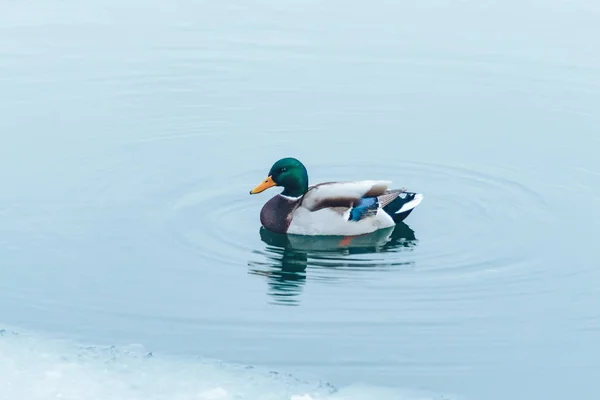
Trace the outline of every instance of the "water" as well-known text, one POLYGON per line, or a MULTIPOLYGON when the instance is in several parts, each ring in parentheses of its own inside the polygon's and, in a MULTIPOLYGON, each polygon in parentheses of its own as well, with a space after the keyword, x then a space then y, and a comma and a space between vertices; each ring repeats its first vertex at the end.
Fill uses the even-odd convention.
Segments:
POLYGON ((143 399, 329 399, 398 398, 535 399, 594 398, 600 366, 600 276, 596 246, 600 231, 600 164, 596 154, 600 144, 600 58, 597 47, 599 9, 592 1, 419 3, 275 2, 76 2, 70 0, 50 5, 37 1, 3 4, 0 20, 0 290, 0 358, 0 398, 143 399), (248 196, 276 159, 294 155, 307 165, 311 182, 351 179, 386 179, 426 195, 422 205, 399 227, 340 249, 335 242, 287 239, 261 231, 257 213, 274 191, 248 196))

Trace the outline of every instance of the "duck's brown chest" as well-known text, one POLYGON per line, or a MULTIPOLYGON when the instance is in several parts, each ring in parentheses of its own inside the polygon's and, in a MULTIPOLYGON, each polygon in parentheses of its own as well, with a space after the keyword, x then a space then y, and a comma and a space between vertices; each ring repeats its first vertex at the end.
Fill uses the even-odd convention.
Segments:
POLYGON ((274 232, 281 233, 286 233, 291 222, 293 213, 300 202, 294 200, 288 199, 282 196, 278 195, 275 196, 266 203, 261 210, 260 217, 261 224, 266 228, 274 232))

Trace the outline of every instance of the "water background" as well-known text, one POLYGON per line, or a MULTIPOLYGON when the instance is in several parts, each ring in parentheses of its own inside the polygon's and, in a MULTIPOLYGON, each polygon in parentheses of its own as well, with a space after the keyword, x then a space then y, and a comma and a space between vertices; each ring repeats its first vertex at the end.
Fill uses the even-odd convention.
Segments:
MULTIPOLYGON (((473 399, 589 399, 600 394, 600 273, 597 241, 600 236, 600 113, 600 8, 593 1, 421 2, 259 1, 207 2, 65 1, 49 3, 34 0, 2 4, 0 17, 0 328, 9 329, 0 341, 0 398, 49 398, 59 392, 78 399, 197 398, 197 390, 187 387, 201 381, 214 398, 226 398, 248 382, 263 382, 245 398, 286 399, 305 388, 289 382, 280 394, 263 374, 238 377, 218 368, 220 362, 254 366, 341 387, 363 384, 373 389, 350 392, 345 399, 384 397, 376 390, 418 390, 473 399), (337 251, 310 241, 293 246, 260 231, 259 209, 277 190, 250 197, 247 192, 264 178, 274 160, 295 156, 307 165, 311 182, 353 179, 385 179, 426 195, 422 204, 389 238, 337 251), (122 347, 140 343, 147 351, 189 361, 166 361, 156 355, 157 370, 142 362, 131 369, 149 382, 164 377, 164 386, 144 385, 120 370, 110 376, 115 391, 84 383, 101 381, 101 368, 83 369, 86 379, 64 372, 61 357, 77 357, 81 350, 51 344, 56 337, 81 345, 122 347), (194 362, 209 363, 216 375, 209 375, 194 362), (48 367, 42 353, 54 354, 48 367), (36 339, 20 338, 31 331, 36 339)), ((100 360, 114 357, 102 349, 100 360)))

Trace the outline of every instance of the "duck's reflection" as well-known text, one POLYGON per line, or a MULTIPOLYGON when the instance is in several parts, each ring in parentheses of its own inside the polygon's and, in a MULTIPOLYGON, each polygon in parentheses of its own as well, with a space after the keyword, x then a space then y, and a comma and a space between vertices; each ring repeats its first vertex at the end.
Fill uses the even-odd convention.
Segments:
MULTIPOLYGON (((260 228, 260 238, 267 245, 264 251, 256 252, 265 256, 266 260, 249 263, 251 274, 261 275, 267 278, 269 286, 269 294, 276 304, 296 305, 306 279, 307 267, 335 268, 344 267, 368 268, 382 265, 381 261, 362 256, 359 261, 349 256, 395 252, 414 247, 417 243, 414 231, 407 224, 401 223, 394 227, 380 230, 370 234, 350 237, 333 236, 315 237, 279 234, 260 228)), ((395 261, 383 264, 389 266, 403 265, 409 262, 395 261)))

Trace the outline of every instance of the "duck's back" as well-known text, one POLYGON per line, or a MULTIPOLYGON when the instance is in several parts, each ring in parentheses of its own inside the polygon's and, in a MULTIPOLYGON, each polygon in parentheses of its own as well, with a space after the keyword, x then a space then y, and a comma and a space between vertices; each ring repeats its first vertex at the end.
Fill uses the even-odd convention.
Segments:
POLYGON ((266 228, 271 231, 279 233, 286 233, 291 222, 293 213, 300 203, 296 200, 287 198, 280 195, 276 195, 264 204, 263 208, 261 209, 260 218, 261 224, 266 228))

